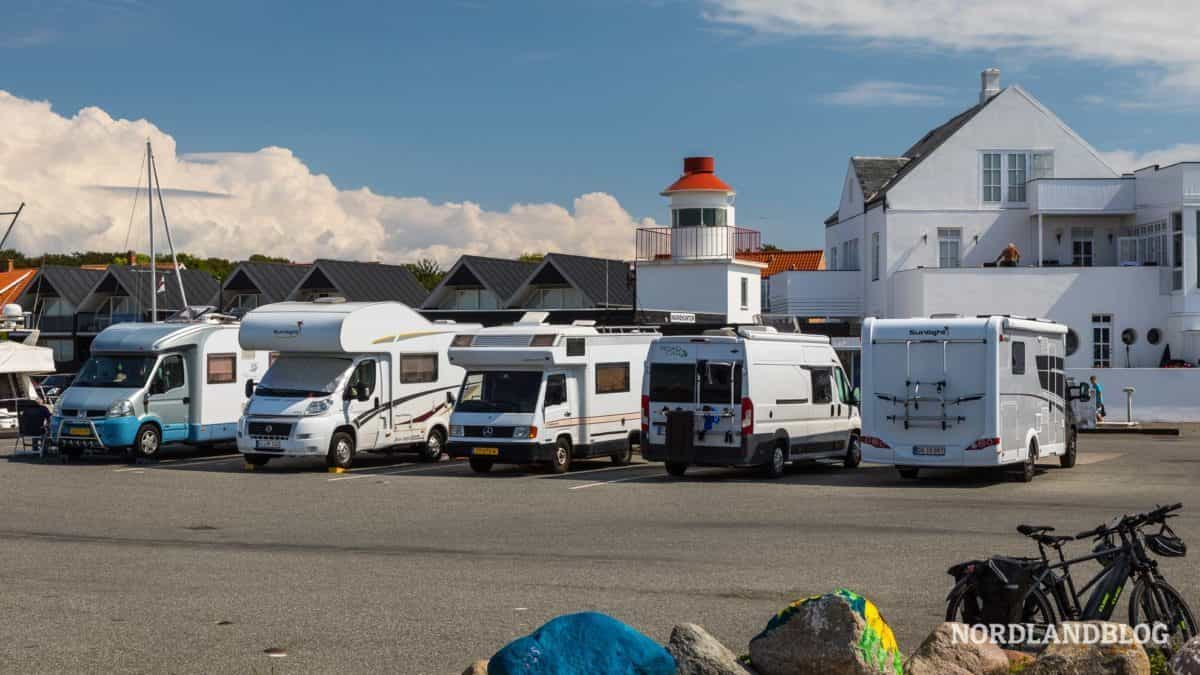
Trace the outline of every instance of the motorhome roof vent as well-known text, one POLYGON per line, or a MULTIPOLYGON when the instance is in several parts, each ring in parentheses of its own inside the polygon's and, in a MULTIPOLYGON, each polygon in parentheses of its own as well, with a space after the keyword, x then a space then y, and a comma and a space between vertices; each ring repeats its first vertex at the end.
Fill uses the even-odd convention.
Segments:
POLYGON ((571 326, 594 327, 596 324, 596 320, 589 320, 581 319, 572 321, 571 326))
POLYGON ((313 302, 317 304, 339 304, 344 303, 347 301, 345 297, 339 296, 327 296, 314 299, 313 302))
POLYGON ((774 326, 758 325, 747 325, 739 327, 738 331, 744 335, 756 333, 775 334, 779 332, 774 326))
POLYGON ((516 323, 516 325, 540 325, 546 323, 549 316, 549 312, 540 311, 536 312, 525 312, 516 323))
POLYGON ((932 313, 929 318, 932 319, 948 319, 963 318, 962 314, 956 313, 932 313))
POLYGON ((719 329, 708 329, 703 331, 701 335, 714 336, 735 337, 738 335, 733 327, 724 327, 719 329))

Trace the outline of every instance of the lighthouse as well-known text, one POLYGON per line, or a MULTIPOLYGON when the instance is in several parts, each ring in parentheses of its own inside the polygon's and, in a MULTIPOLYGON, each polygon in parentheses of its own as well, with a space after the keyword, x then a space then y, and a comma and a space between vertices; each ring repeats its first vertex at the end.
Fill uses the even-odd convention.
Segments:
POLYGON ((686 323, 730 325, 759 323, 761 319, 761 271, 766 264, 738 257, 739 253, 754 252, 760 249, 760 232, 736 227, 733 187, 716 175, 714 157, 685 157, 682 175, 660 193, 669 201, 670 227, 642 228, 637 232, 637 301, 639 313, 644 320, 657 323, 686 323))

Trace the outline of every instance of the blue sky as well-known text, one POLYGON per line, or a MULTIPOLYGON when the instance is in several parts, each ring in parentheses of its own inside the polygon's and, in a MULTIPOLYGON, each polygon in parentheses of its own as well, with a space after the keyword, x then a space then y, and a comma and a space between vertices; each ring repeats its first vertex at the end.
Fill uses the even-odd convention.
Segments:
MULTIPOLYGON (((1113 35, 1110 49, 1062 32, 1076 22, 1069 13, 1043 19, 1065 29, 1003 36, 967 11, 950 38, 922 25, 872 16, 868 0, 609 0, 390 2, 141 2, 137 0, 5 0, 6 38, 0 49, 0 88, 22 99, 48 101, 61 116, 95 105, 115 118, 146 119, 174 138, 181 153, 254 151, 269 145, 288 148, 314 172, 325 174, 342 190, 367 186, 376 194, 427 198, 431 203, 473 201, 486 210, 505 211, 514 204, 550 202, 568 207, 583 193, 606 192, 635 218, 665 219, 665 202, 657 193, 677 176, 684 154, 713 154, 720 174, 738 190, 739 224, 764 230, 764 239, 789 247, 820 247, 823 218, 835 208, 848 156, 898 154, 930 128, 975 102, 980 69, 997 64, 1004 84, 1020 82, 1101 151, 1123 151, 1117 162, 1170 155, 1195 141, 1196 47, 1175 46, 1149 58, 1135 48, 1163 19, 1150 13, 1143 28, 1127 18, 1089 19, 1092 39, 1113 35)), ((913 0, 909 15, 939 21, 935 1, 913 0)))

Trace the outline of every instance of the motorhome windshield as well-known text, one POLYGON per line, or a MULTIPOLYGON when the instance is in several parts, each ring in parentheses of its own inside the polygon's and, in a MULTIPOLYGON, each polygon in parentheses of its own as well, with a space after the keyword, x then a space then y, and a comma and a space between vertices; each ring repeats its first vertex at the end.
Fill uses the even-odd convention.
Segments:
POLYGON ((696 364, 659 364, 651 364, 650 373, 649 396, 652 401, 671 403, 694 403, 696 399, 696 364))
POLYGON ((535 411, 543 374, 539 371, 476 371, 467 373, 456 409, 463 412, 502 412, 531 413, 535 411))
POLYGON ((343 377, 351 367, 353 360, 345 357, 334 357, 287 355, 280 355, 270 367, 255 390, 255 395, 267 397, 324 397, 336 392, 343 377))
POLYGON ((713 404, 718 403, 724 404, 737 403, 741 398, 741 362, 702 362, 697 365, 700 382, 700 402, 713 404))
POLYGON ((151 355, 94 355, 85 364, 73 383, 73 386, 104 388, 140 388, 144 386, 157 360, 157 356, 151 355))

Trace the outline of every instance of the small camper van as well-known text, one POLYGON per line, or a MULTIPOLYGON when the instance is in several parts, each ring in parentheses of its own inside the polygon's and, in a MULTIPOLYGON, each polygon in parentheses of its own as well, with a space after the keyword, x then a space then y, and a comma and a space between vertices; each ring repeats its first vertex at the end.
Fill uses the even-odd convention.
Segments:
POLYGON ((285 302, 266 305, 244 315, 240 335, 241 347, 272 353, 273 363, 259 381, 246 381, 246 392, 252 396, 240 424, 237 443, 248 464, 260 467, 276 456, 323 456, 330 467, 350 468, 357 451, 412 449, 427 461, 436 461, 443 452, 454 395, 462 381, 463 370, 447 361, 445 351, 455 334, 473 332, 479 326, 448 323, 432 323, 407 306, 396 302, 346 302, 337 297, 310 302, 285 302))
POLYGON ((475 472, 488 472, 495 463, 544 463, 556 472, 566 472, 573 459, 607 456, 619 465, 630 462, 633 446, 640 442, 638 405, 644 361, 649 345, 659 333, 643 329, 596 328, 592 322, 578 321, 570 325, 545 325, 546 312, 530 312, 514 325, 489 328, 456 337, 449 351, 450 362, 467 370, 457 405, 451 419, 450 456, 468 457, 475 472))
POLYGON ((700 336, 659 338, 650 348, 642 406, 643 458, 665 462, 669 474, 681 477, 689 466, 757 466, 772 478, 782 475, 787 462, 839 459, 852 469, 860 463, 858 399, 827 336, 779 332, 770 327, 745 326, 706 332, 700 336))
POLYGON ((895 465, 901 476, 915 479, 922 468, 1013 467, 1021 481, 1032 480, 1037 459, 1058 455, 1063 468, 1075 465, 1077 451, 1074 418, 1067 406, 1071 397, 1063 369, 1066 327, 1050 321, 1003 316, 983 316, 972 318, 865 319, 863 330, 863 453, 865 461, 895 465))
POLYGON ((121 323, 106 328, 92 341, 91 356, 69 387, 56 402, 50 429, 52 439, 67 456, 91 452, 130 452, 134 458, 155 458, 163 443, 209 444, 233 440, 245 400, 241 379, 259 377, 267 368, 267 354, 238 349, 238 325, 224 317, 213 316, 198 321, 154 323, 121 323))

